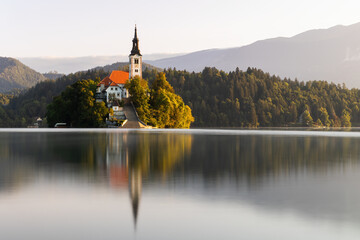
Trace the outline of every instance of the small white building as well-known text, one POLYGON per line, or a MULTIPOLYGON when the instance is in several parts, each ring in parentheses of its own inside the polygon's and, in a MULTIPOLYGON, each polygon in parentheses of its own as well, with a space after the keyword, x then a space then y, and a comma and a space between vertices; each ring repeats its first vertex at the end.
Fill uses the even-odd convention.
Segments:
POLYGON ((121 100, 124 98, 128 98, 129 96, 128 92, 125 87, 126 82, 129 80, 129 74, 128 72, 120 71, 112 71, 111 75, 109 77, 105 77, 97 86, 97 95, 96 97, 97 101, 103 101, 108 102, 116 99, 121 100))

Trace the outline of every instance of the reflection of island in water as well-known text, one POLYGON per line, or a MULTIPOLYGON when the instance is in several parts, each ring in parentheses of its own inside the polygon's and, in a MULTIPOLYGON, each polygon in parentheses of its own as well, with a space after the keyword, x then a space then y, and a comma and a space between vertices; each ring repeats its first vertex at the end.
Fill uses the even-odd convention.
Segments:
MULTIPOLYGON (((227 196, 231 199, 241 199, 253 204, 272 209, 294 209, 306 214, 319 217, 329 215, 335 218, 342 218, 346 200, 347 190, 351 192, 351 188, 334 185, 331 180, 331 176, 339 181, 343 181, 339 175, 332 175, 340 169, 346 171, 346 166, 355 166, 359 164, 360 148, 356 147, 360 144, 360 139, 323 137, 291 137, 257 136, 191 135, 187 134, 154 134, 108 134, 106 161, 109 168, 110 184, 115 187, 128 185, 131 199, 134 219, 136 225, 143 182, 168 182, 175 178, 174 184, 178 187, 187 187, 191 184, 193 189, 204 190, 204 196, 217 197, 227 196), (322 181, 326 175, 330 176, 327 182, 322 181), (298 184, 306 186, 297 189, 298 184), (281 184, 270 184, 275 181, 281 184)), ((353 191, 352 198, 360 200, 360 195, 353 191)), ((360 216, 353 216, 360 221, 360 216)))
POLYGON ((216 198, 259 205, 268 209, 290 209, 307 216, 328 217, 335 219, 351 218, 360 223, 360 214, 346 214, 347 208, 356 208, 360 198, 360 194, 356 189, 360 177, 357 171, 360 159, 360 138, 305 136, 241 135, 181 133, 142 131, 96 132, 74 133, 0 133, 0 193, 7 189, 18 190, 26 184, 36 179, 38 175, 46 176, 47 182, 57 177, 61 179, 73 179, 77 182, 108 185, 114 188, 128 189, 132 204, 132 208, 135 224, 138 218, 142 189, 147 187, 151 192, 153 185, 163 187, 164 183, 190 197, 216 198), (347 171, 350 167, 353 171, 347 171))
POLYGON ((124 188, 127 184, 131 200, 135 228, 136 226, 142 190, 143 178, 154 173, 159 174, 163 177, 167 176, 175 166, 179 162, 183 161, 185 155, 189 155, 191 151, 191 147, 192 135, 185 134, 179 135, 169 134, 171 135, 158 135, 148 134, 136 135, 109 133, 107 134, 106 155, 106 164, 108 171, 109 179, 111 186, 118 188, 124 188))

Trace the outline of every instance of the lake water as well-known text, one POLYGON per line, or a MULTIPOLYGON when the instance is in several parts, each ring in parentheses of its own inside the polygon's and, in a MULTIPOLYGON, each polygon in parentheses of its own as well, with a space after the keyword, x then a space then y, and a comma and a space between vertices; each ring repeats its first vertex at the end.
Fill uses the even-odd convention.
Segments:
POLYGON ((158 130, 133 131, 115 130, 44 131, 36 130, 6 130, 0 130, 0 239, 77 239, 220 239, 360 239, 360 132, 354 132, 205 130, 172 131, 158 130))

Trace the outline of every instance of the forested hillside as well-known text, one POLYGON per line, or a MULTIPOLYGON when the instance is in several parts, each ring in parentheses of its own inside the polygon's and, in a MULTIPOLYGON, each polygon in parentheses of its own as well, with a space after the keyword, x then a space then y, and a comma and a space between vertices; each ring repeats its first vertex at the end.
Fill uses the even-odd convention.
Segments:
POLYGON ((78 81, 86 79, 101 79, 109 74, 101 70, 95 71, 80 72, 61 77, 57 80, 46 80, 27 90, 18 96, 13 98, 8 106, 3 106, 0 110, 0 127, 25 127, 32 124, 37 117, 45 118, 47 105, 51 103, 54 97, 59 95, 68 86, 78 81))
MULTIPOLYGON (((356 89, 348 89, 344 86, 338 85, 324 81, 311 81, 306 83, 277 77, 251 67, 246 72, 238 70, 227 73, 213 68, 206 68, 200 73, 190 73, 186 71, 178 71, 170 69, 165 71, 168 80, 175 90, 184 100, 185 104, 189 105, 192 110, 195 120, 192 127, 243 127, 316 126, 342 126, 359 125, 360 121, 360 91, 356 89)), ((154 71, 145 71, 143 77, 152 81, 155 75, 154 71)))
MULTIPOLYGON (((174 88, 175 92, 183 98, 185 104, 191 108, 195 121, 191 126, 196 127, 257 127, 300 126, 360 126, 360 91, 356 89, 348 89, 342 85, 338 85, 324 81, 300 82, 273 76, 260 70, 250 68, 246 71, 236 70, 228 73, 212 68, 205 68, 202 72, 198 73, 169 69, 164 71, 169 82, 174 88)), ((48 80, 40 83, 18 96, 13 98, 9 104, 0 108, 0 127, 24 127, 32 123, 36 117, 45 117, 47 105, 67 87, 77 81, 88 79, 96 80, 105 77, 108 73, 101 70, 95 71, 81 72, 62 77, 57 80, 48 80)), ((155 81, 158 71, 148 69, 143 72, 143 77, 148 80, 150 85, 155 81)))
POLYGON ((46 79, 43 75, 26 66, 16 59, 0 57, 0 93, 3 93, 11 91, 15 89, 22 89, 31 87, 42 81, 46 79))

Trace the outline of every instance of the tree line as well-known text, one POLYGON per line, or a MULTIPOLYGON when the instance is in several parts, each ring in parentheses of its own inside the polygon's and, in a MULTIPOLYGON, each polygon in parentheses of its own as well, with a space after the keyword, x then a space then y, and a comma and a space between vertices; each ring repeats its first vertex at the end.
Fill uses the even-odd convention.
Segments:
POLYGON ((101 70, 93 71, 85 71, 67 75, 55 80, 48 80, 40 82, 33 87, 23 91, 20 95, 14 96, 6 106, 0 106, 0 127, 26 127, 33 124, 38 117, 42 118, 46 118, 47 106, 52 102, 54 97, 59 96, 67 87, 76 82, 85 79, 91 79, 98 80, 103 78, 109 74, 101 70))
MULTIPOLYGON (((161 114, 163 110, 156 106, 158 99, 170 99, 175 96, 168 93, 176 93, 181 97, 185 105, 189 106, 195 119, 191 126, 196 127, 269 127, 292 126, 328 126, 332 127, 349 126, 360 126, 360 89, 349 89, 342 85, 320 81, 301 82, 271 75, 255 68, 249 68, 245 71, 236 70, 228 73, 214 68, 206 68, 201 72, 197 73, 193 72, 181 71, 174 69, 165 69, 163 78, 171 84, 173 90, 155 91, 160 94, 152 94, 152 87, 159 73, 156 69, 146 69, 143 73, 143 77, 148 80, 146 90, 145 105, 137 103, 138 110, 141 116, 141 106, 145 106, 144 120, 149 124, 164 126, 165 120, 158 123, 153 119, 156 111, 159 119, 165 119, 161 114), (150 115, 146 109, 152 106, 154 110, 150 115)), ((46 117, 47 107, 55 96, 59 96, 68 86, 78 81, 91 79, 96 81, 105 77, 108 73, 101 70, 96 70, 67 75, 57 80, 50 80, 39 83, 18 96, 13 97, 8 105, 0 107, 0 127, 25 127, 33 123, 36 117, 46 117)), ((176 105, 170 105, 169 109, 177 109, 176 105)))
MULTIPOLYGON (((360 125, 360 91, 356 89, 349 89, 342 85, 320 81, 301 82, 271 75, 255 68, 249 68, 245 71, 236 70, 228 73, 214 68, 207 67, 199 73, 168 69, 163 70, 168 80, 175 90, 184 100, 185 104, 189 105, 192 110, 195 120, 192 126, 197 127, 269 127, 292 126, 307 126, 346 127, 360 125)), ((156 72, 145 70, 143 76, 151 81, 155 80, 156 72)))

